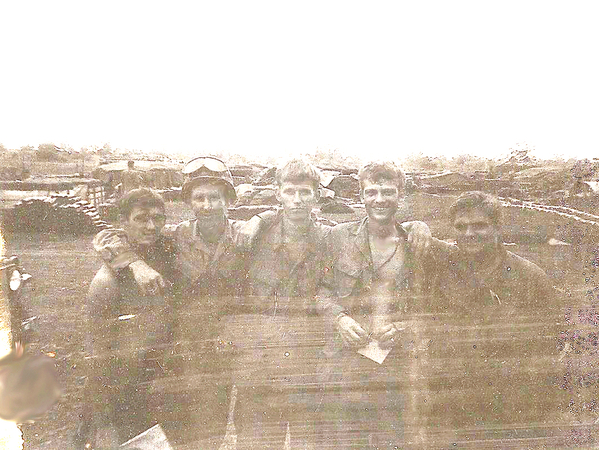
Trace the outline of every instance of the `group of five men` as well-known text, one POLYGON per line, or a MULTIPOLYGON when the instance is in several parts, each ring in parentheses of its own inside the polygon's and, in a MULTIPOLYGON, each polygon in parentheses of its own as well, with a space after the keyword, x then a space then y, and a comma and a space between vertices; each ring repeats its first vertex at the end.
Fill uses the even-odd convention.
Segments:
MULTIPOLYGON (((456 231, 457 247, 431 237, 428 227, 421 222, 398 223, 397 213, 404 196, 405 176, 392 162, 372 162, 359 170, 360 194, 367 214, 363 220, 331 226, 321 224, 312 212, 319 199, 320 172, 312 165, 296 158, 276 169, 276 196, 282 208, 276 212, 264 212, 247 221, 228 220, 227 209, 236 199, 232 178, 225 164, 215 158, 203 157, 190 161, 184 168, 183 198, 196 218, 165 228, 165 202, 150 189, 133 189, 120 200, 122 230, 108 229, 95 237, 94 245, 105 262, 90 286, 87 302, 90 332, 86 344, 90 356, 88 434, 95 448, 111 448, 159 421, 173 445, 219 448, 231 422, 235 425, 237 448, 283 448, 289 435, 291 448, 402 448, 404 413, 415 414, 417 407, 406 408, 409 386, 408 363, 415 332, 409 318, 421 314, 464 316, 483 322, 492 314, 515 314, 555 295, 549 280, 537 266, 504 249, 500 236, 500 206, 496 199, 479 191, 462 195, 450 209, 450 221, 456 231), (236 402, 232 402, 232 384, 237 387, 236 402)), ((478 420, 503 420, 501 408, 490 414, 469 395, 462 401, 478 420)))

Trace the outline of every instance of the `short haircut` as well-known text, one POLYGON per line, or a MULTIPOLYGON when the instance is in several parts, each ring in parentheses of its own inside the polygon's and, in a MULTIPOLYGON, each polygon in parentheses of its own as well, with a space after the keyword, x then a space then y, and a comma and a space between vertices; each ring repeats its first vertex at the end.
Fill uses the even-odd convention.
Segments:
POLYGON ((139 189, 134 189, 128 192, 123 196, 121 198, 119 202, 119 212, 122 217, 128 219, 134 207, 140 207, 147 208, 156 207, 161 208, 164 212, 165 208, 165 203, 163 198, 156 192, 147 188, 137 188, 139 189))
POLYGON ((303 182, 307 181, 311 183, 315 191, 318 190, 321 180, 321 176, 319 170, 312 164, 299 158, 295 158, 290 160, 289 160, 277 168, 275 176, 275 180, 279 187, 285 182, 303 182))
POLYGON ((359 171, 358 176, 360 184, 360 190, 364 190, 364 181, 367 180, 376 184, 382 180, 393 182, 397 186, 400 193, 404 191, 405 185, 405 176, 402 170, 392 161, 375 161, 365 164, 359 171))
POLYGON ((497 227, 501 225, 501 204, 497 198, 489 194, 479 191, 472 191, 461 194, 451 206, 449 210, 450 223, 453 224, 458 214, 461 212, 473 209, 481 209, 487 217, 489 217, 493 223, 497 227))

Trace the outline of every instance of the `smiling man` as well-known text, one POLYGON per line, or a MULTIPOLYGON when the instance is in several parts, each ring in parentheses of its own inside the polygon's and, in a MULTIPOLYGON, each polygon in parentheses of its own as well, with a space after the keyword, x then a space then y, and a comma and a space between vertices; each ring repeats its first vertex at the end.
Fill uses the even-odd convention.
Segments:
POLYGON ((530 308, 555 298, 555 291, 546 274, 535 264, 509 251, 502 242, 501 219, 501 205, 498 199, 487 193, 473 191, 462 194, 451 206, 449 212, 449 219, 456 241, 455 247, 436 239, 430 250, 442 250, 436 257, 444 276, 439 276, 437 280, 439 294, 446 300, 445 307, 451 305, 452 313, 477 311, 483 305, 501 307, 504 312, 517 313, 519 307, 530 308))
POLYGON ((434 301, 424 305, 424 312, 436 318, 435 327, 453 331, 453 336, 445 334, 440 338, 430 335, 429 357, 433 359, 429 367, 443 367, 442 372, 428 374, 431 378, 442 377, 445 381, 430 388, 427 419, 433 421, 438 429, 437 438, 441 438, 443 428, 448 431, 445 442, 437 442, 440 448, 465 437, 459 434, 469 430, 492 434, 501 429, 507 435, 532 422, 539 423, 559 409, 556 399, 560 390, 551 383, 551 375, 557 359, 555 342, 546 317, 558 317, 563 309, 551 280, 536 264, 509 251, 502 241, 502 207, 498 199, 486 193, 474 191, 462 194, 449 208, 449 221, 457 245, 433 239, 430 249, 435 259, 438 270, 434 288, 434 301))
POLYGON ((162 371, 172 339, 172 294, 171 287, 177 278, 174 271, 175 254, 172 240, 162 235, 161 231, 165 223, 165 208, 163 199, 150 189, 135 189, 128 192, 120 201, 120 214, 122 227, 131 248, 149 266, 162 274, 168 285, 160 295, 142 296, 129 268, 116 273, 104 264, 94 278, 90 286, 86 303, 87 328, 86 349, 90 369, 87 383, 84 419, 78 438, 83 448, 88 441, 94 448, 113 448, 145 430, 159 421, 155 409, 150 406, 150 383, 162 371))
POLYGON ((327 434, 328 445, 335 448, 401 448, 403 442, 402 431, 403 394, 402 379, 406 379, 399 369, 403 357, 401 341, 404 321, 414 306, 414 298, 427 290, 432 269, 430 258, 422 259, 414 253, 408 243, 408 234, 396 217, 404 198, 405 175, 393 162, 371 162, 359 170, 360 192, 367 214, 365 220, 337 225, 331 233, 331 246, 334 260, 323 281, 318 300, 329 330, 328 342, 329 370, 326 423, 330 428, 327 434), (384 356, 382 363, 373 353, 384 356))

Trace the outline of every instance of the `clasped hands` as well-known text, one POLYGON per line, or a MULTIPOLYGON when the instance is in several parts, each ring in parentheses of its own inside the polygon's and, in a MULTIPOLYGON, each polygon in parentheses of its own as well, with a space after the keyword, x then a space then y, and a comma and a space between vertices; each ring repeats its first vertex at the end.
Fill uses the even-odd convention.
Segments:
POLYGON ((346 315, 342 315, 336 319, 337 328, 344 343, 351 347, 361 347, 368 344, 369 341, 376 340, 382 348, 388 348, 394 345, 396 336, 405 329, 394 322, 375 328, 370 334, 365 331, 357 321, 346 315))

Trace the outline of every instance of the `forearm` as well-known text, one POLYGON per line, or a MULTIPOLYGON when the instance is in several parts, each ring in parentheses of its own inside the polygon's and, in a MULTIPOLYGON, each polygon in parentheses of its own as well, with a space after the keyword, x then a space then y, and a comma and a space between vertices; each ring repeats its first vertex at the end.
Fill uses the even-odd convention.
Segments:
POLYGON ((104 263, 108 265, 114 272, 127 267, 132 263, 139 260, 139 257, 132 249, 123 230, 115 229, 108 229, 100 232, 96 235, 93 241, 94 249, 102 259, 104 263))
POLYGON ((318 293, 314 298, 316 312, 321 315, 334 318, 346 314, 346 308, 340 304, 338 297, 334 296, 330 290, 326 289, 320 289, 318 293))

